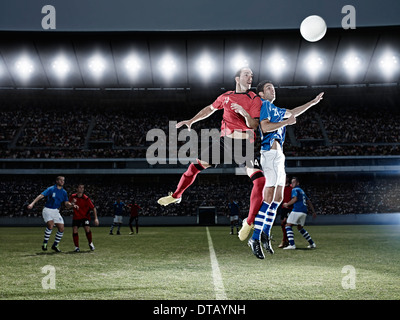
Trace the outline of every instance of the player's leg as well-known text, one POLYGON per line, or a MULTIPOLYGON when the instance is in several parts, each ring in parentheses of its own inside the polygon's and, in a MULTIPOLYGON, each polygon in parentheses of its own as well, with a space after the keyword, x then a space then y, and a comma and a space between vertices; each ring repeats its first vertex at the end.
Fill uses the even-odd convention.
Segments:
POLYGON ((46 227, 44 235, 44 238, 42 246, 42 250, 44 251, 48 250, 47 249, 48 242, 52 232, 54 225, 54 221, 52 220, 50 220, 46 222, 46 227))
POLYGON ((250 196, 250 204, 249 213, 247 218, 243 219, 242 226, 240 230, 238 235, 240 240, 242 241, 246 240, 252 228, 254 227, 255 219, 258 213, 263 202, 263 191, 265 184, 266 180, 264 174, 262 170, 258 168, 246 168, 247 174, 250 178, 253 184, 250 196))
POLYGON ((287 218, 286 217, 282 218, 281 216, 281 223, 282 237, 282 241, 280 245, 277 247, 281 248, 286 247, 288 244, 288 240, 285 227, 286 227, 287 218))
POLYGON ((196 178, 198 173, 210 166, 208 163, 197 159, 197 163, 191 163, 186 171, 182 176, 174 193, 170 193, 168 196, 160 198, 157 202, 161 205, 166 206, 173 203, 180 203, 182 195, 187 188, 194 182, 196 178))
POLYGON ((288 223, 287 223, 285 228, 286 230, 287 237, 288 239, 289 245, 283 248, 284 249, 296 249, 295 243, 294 240, 294 235, 292 227, 292 224, 288 223))
POLYGON ((138 217, 135 217, 135 221, 136 233, 138 234, 139 225, 138 221, 138 217))
POLYGON ((73 220, 73 228, 72 226, 73 232, 73 240, 75 248, 74 250, 75 252, 79 252, 80 251, 79 246, 79 235, 78 230, 80 222, 80 220, 73 220))
MULTIPOLYGON (((309 243, 308 248, 315 248, 316 246, 315 242, 313 240, 309 234, 304 228, 304 223, 300 224, 297 227, 298 230, 302 235, 308 242, 309 243)), ((306 214, 304 214, 304 216, 303 220, 305 221, 306 217, 306 214)))
POLYGON ((133 225, 132 223, 134 219, 134 217, 130 217, 128 224, 131 231, 129 234, 131 235, 134 234, 133 225))
POLYGON ((56 234, 54 242, 51 248, 55 251, 57 252, 61 252, 61 250, 59 248, 59 244, 63 236, 64 230, 64 225, 63 221, 57 223, 55 220, 55 224, 58 230, 56 234))
MULTIPOLYGON (((93 244, 92 238, 92 234, 90 226, 87 224, 85 224, 84 228, 86 237, 89 245, 89 247, 91 251, 95 250, 95 248, 93 244)), ((89 220, 85 220, 87 221, 88 224, 89 222, 89 220)))

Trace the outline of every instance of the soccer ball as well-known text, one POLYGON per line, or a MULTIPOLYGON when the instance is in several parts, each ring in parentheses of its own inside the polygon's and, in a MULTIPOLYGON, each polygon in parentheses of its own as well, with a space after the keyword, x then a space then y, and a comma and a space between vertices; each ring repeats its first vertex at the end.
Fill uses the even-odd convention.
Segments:
POLYGON ((325 22, 324 19, 319 16, 315 15, 310 15, 312 16, 309 16, 303 20, 300 26, 300 32, 304 39, 310 42, 314 42, 318 41, 323 38, 327 30, 327 27, 325 22))

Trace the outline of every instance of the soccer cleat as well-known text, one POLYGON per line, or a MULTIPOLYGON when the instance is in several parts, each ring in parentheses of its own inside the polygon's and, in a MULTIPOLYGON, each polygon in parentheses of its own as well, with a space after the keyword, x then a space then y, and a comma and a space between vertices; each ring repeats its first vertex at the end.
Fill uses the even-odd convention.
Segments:
POLYGON ((80 252, 80 248, 79 247, 75 247, 74 252, 80 252))
POLYGON ((263 246, 265 250, 271 254, 274 254, 274 250, 272 248, 271 244, 271 240, 263 231, 261 234, 261 241, 263 246))
POLYGON ((253 227, 254 229, 254 224, 249 225, 248 223, 247 225, 247 218, 245 218, 242 223, 242 227, 239 232, 238 235, 239 239, 242 241, 246 240, 249 235, 250 232, 253 227))
POLYGON ((90 243, 89 246, 91 251, 94 251, 95 249, 95 248, 93 244, 94 243, 90 243))
POLYGON ((296 245, 289 245, 283 248, 285 250, 292 250, 296 249, 296 245))
POLYGON ((47 251, 47 243, 43 243, 42 248, 43 251, 47 251))
POLYGON ((289 245, 289 243, 287 242, 282 241, 280 245, 277 247, 282 248, 283 248, 289 245))
POLYGON ((256 257, 260 259, 264 259, 265 257, 261 247, 260 242, 259 240, 255 240, 251 238, 248 240, 248 244, 250 248, 251 248, 253 253, 256 257))
POLYGON ((172 192, 169 192, 168 196, 160 198, 157 202, 161 205, 166 206, 173 203, 177 203, 177 204, 181 202, 182 198, 177 198, 172 197, 172 192))
POLYGON ((54 243, 51 248, 53 250, 58 253, 62 251, 60 250, 58 245, 54 245, 54 243))
POLYGON ((316 244, 314 243, 308 246, 306 247, 310 249, 312 248, 316 248, 316 244))

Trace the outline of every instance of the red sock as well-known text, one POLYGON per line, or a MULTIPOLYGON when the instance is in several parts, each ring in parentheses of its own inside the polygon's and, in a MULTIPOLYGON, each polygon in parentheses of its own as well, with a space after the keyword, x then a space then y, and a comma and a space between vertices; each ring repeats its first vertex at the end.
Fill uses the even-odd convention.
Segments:
POLYGON ((182 176, 180 180, 176 190, 172 195, 172 197, 176 199, 180 198, 185 190, 193 183, 196 178, 197 174, 202 170, 205 168, 200 164, 198 163, 195 164, 191 163, 188 168, 187 170, 182 176))
POLYGON ((79 247, 79 234, 77 233, 73 233, 73 240, 75 247, 79 247))
POLYGON ((254 222, 255 218, 258 213, 261 206, 263 202, 263 192, 265 184, 265 178, 262 171, 258 171, 255 173, 250 177, 253 183, 253 186, 250 197, 250 206, 249 213, 247 218, 247 222, 250 226, 254 222))
POLYGON ((86 236, 89 243, 89 245, 92 241, 92 232, 90 231, 88 232, 86 232, 86 236))

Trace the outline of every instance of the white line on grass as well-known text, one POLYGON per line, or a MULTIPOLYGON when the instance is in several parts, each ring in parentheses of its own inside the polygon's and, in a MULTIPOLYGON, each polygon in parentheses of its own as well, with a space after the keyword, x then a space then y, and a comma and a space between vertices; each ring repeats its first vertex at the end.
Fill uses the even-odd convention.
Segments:
POLYGON ((216 299, 219 300, 223 300, 227 299, 220 271, 219 266, 214 249, 211 236, 210 235, 208 227, 206 227, 207 236, 208 240, 212 269, 212 273, 214 285, 214 289, 216 294, 216 299))

